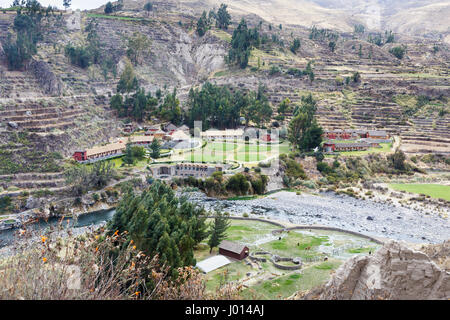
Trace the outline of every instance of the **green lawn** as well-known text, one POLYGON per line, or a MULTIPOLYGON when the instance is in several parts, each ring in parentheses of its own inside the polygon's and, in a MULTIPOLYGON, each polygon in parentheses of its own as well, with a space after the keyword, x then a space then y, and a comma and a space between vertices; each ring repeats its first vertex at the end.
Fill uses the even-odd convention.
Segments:
MULTIPOLYGON (((227 240, 239 242, 251 245, 253 243, 257 240, 267 235, 270 235, 273 230, 280 229, 276 226, 268 223, 258 221, 244 220, 230 220, 231 224, 227 231, 227 240)), ((212 219, 208 219, 208 222, 212 221, 212 219)))
MULTIPOLYGON (((342 262, 341 258, 327 256, 329 261, 305 262, 301 270, 287 271, 276 268, 269 259, 271 255, 266 255, 267 262, 260 262, 261 269, 247 265, 244 261, 235 261, 223 267, 213 271, 205 275, 207 291, 212 292, 216 290, 220 284, 237 280, 250 280, 244 283, 249 286, 242 291, 240 297, 246 299, 279 299, 286 298, 298 291, 303 291, 311 289, 326 282, 342 262), (246 273, 252 273, 249 278, 246 273)), ((323 258, 323 254, 317 251, 321 245, 331 245, 338 247, 354 241, 354 236, 332 231, 321 230, 307 231, 291 231, 281 240, 276 239, 262 244, 257 240, 268 239, 265 237, 273 237, 272 231, 280 228, 265 222, 244 220, 231 220, 231 224, 227 231, 226 239, 246 244, 252 252, 262 249, 284 257, 308 257, 319 256, 323 258)), ((196 249, 194 255, 198 262, 218 252, 216 247, 210 255, 207 244, 200 244, 196 249)), ((360 249, 356 248, 349 254, 363 254, 370 249, 375 250, 376 245, 368 244, 363 244, 360 249)), ((292 262, 279 262, 285 265, 292 265, 292 262)), ((208 224, 213 219, 207 219, 208 224)))
POLYGON ((433 198, 438 198, 450 201, 450 186, 446 185, 434 184, 388 184, 393 189, 399 191, 404 191, 412 193, 420 194, 424 194, 429 196, 433 198))
POLYGON ((205 148, 206 150, 215 151, 221 151, 225 152, 228 151, 232 151, 238 148, 239 145, 238 144, 230 143, 223 143, 216 142, 212 143, 208 143, 205 148))
POLYGON ((184 154, 183 160, 194 162, 223 162, 227 160, 230 161, 232 160, 242 162, 257 162, 265 160, 270 157, 276 156, 282 153, 288 153, 290 149, 287 142, 277 145, 271 145, 251 143, 252 144, 225 142, 210 142, 202 149, 193 150, 184 154))
POLYGON ((280 240, 275 240, 271 242, 266 243, 260 246, 264 249, 275 254, 286 257, 296 257, 309 258, 314 257, 320 255, 316 250, 318 246, 319 246, 328 242, 328 236, 312 236, 299 233, 300 232, 291 231, 285 237, 280 240), (306 250, 308 247, 311 249, 306 250))
POLYGON ((306 291, 324 283, 330 278, 332 270, 337 269, 341 263, 341 262, 337 260, 326 262, 326 267, 323 267, 325 263, 323 263, 304 268, 301 273, 292 273, 270 280, 261 281, 256 285, 244 290, 241 296, 245 299, 250 299, 254 298, 259 299, 283 299, 288 297, 298 291, 306 291))

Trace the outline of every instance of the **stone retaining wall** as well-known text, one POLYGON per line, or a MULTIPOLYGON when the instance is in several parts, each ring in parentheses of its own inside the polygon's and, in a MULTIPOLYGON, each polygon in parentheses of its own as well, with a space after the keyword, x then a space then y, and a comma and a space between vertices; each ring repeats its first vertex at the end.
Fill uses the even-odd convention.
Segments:
MULTIPOLYGON (((335 227, 321 226, 314 225, 308 226, 301 226, 287 227, 280 223, 268 220, 258 218, 242 217, 229 216, 230 219, 237 220, 245 220, 263 222, 271 224, 283 228, 272 231, 272 234, 281 233, 286 231, 295 230, 303 230, 312 229, 319 230, 336 231, 350 234, 365 238, 378 244, 383 244, 384 242, 382 240, 357 232, 339 228, 335 227)), ((214 216, 207 216, 207 218, 214 218, 214 216)))
POLYGON ((348 230, 334 227, 320 226, 297 226, 293 227, 285 228, 285 230, 302 230, 309 229, 322 230, 335 231, 352 234, 360 237, 365 238, 378 244, 383 244, 383 241, 380 240, 370 236, 362 234, 361 233, 348 230))

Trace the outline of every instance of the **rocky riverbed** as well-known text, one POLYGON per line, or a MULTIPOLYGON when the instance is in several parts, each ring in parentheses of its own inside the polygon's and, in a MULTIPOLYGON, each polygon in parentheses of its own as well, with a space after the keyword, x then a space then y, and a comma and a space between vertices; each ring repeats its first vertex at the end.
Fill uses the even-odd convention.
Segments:
POLYGON ((219 200, 207 197, 201 193, 189 193, 185 194, 193 201, 202 204, 207 209, 221 208, 233 215, 241 216, 246 213, 251 217, 264 217, 280 221, 287 221, 294 224, 307 225, 321 225, 345 229, 376 237, 394 239, 414 243, 438 243, 450 239, 450 224, 448 219, 432 214, 427 215, 416 210, 395 206, 385 203, 379 203, 369 200, 363 200, 343 195, 337 195, 331 192, 320 193, 319 195, 305 194, 298 195, 293 192, 282 191, 265 197, 251 200, 219 200))

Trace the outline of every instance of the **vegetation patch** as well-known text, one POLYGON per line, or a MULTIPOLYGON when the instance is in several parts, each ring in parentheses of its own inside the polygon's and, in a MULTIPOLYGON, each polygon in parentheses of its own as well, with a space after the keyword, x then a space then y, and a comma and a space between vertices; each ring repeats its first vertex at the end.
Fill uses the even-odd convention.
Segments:
POLYGON ((450 201, 450 186, 446 185, 434 184, 389 184, 389 186, 395 190, 400 191, 404 191, 419 194, 423 194, 429 196, 433 198, 442 199, 450 201))

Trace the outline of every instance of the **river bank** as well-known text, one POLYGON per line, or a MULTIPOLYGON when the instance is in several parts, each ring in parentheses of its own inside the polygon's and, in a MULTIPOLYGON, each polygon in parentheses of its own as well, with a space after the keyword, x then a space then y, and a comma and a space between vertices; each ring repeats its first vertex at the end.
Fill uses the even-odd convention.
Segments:
POLYGON ((299 195, 293 192, 281 191, 262 198, 243 200, 219 200, 207 197, 201 193, 185 193, 190 200, 201 204, 208 210, 221 209, 228 212, 232 215, 242 216, 246 214, 250 217, 263 217, 299 225, 320 225, 340 228, 376 237, 392 239, 415 243, 437 243, 442 242, 450 238, 450 225, 448 219, 435 215, 428 215, 417 210, 403 207, 398 207, 391 204, 353 198, 346 195, 338 195, 332 192, 323 192, 316 195, 303 193, 299 195))
MULTIPOLYGON (((220 209, 236 217, 247 216, 251 218, 261 218, 278 222, 286 226, 321 226, 346 230, 381 239, 390 239, 401 240, 411 243, 440 243, 450 238, 450 225, 448 219, 435 215, 428 215, 414 209, 399 207, 386 203, 381 203, 369 200, 358 199, 344 195, 339 195, 332 192, 324 192, 317 194, 298 193, 285 191, 278 191, 263 197, 246 200, 222 200, 208 197, 200 192, 180 192, 176 194, 187 196, 189 200, 203 206, 208 210, 220 209)), ((115 212, 113 204, 106 206, 100 203, 74 215, 75 219, 70 216, 63 219, 67 227, 78 232, 85 228, 95 228, 104 224, 112 218, 115 212)), ((30 225, 27 227, 37 231, 43 228, 57 225, 60 221, 61 217, 53 217, 30 225)), ((12 243, 16 230, 0 231, 0 248, 12 243)))

